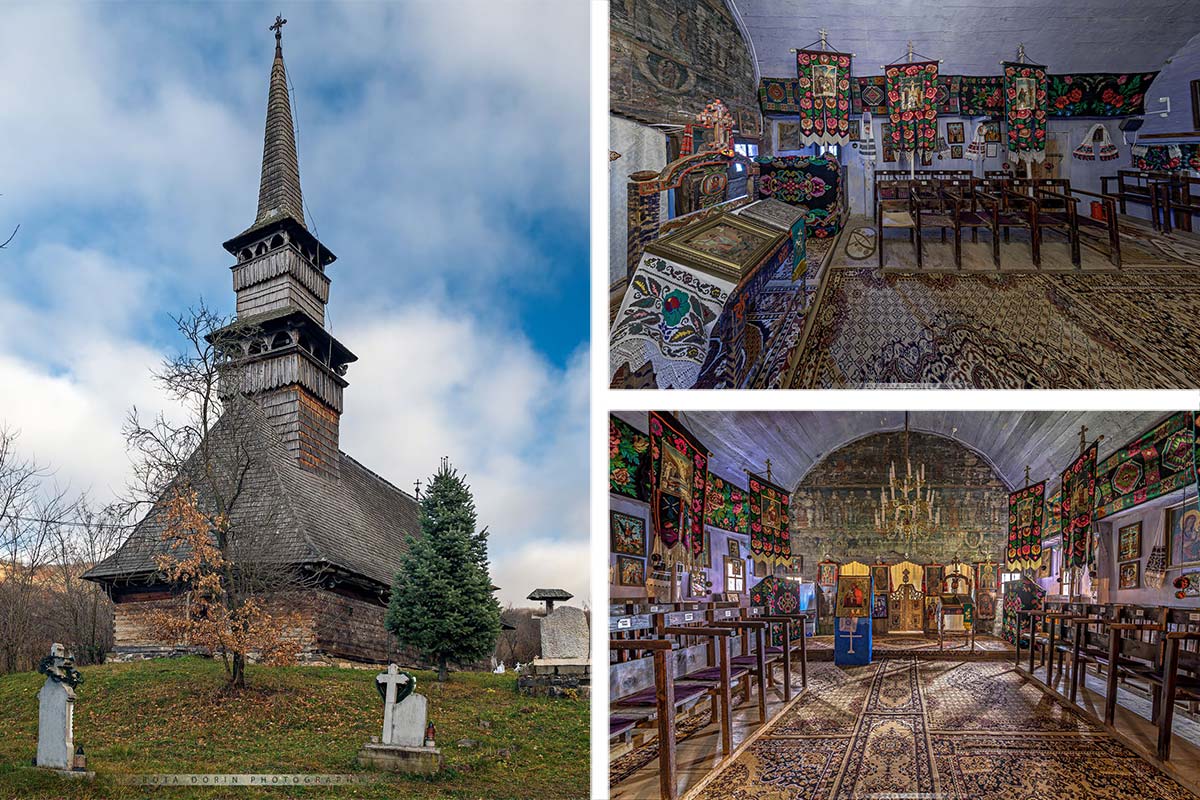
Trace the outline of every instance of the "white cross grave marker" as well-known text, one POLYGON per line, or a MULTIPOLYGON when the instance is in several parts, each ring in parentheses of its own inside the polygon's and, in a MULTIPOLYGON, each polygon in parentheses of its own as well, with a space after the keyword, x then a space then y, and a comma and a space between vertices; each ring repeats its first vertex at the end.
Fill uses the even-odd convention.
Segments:
POLYGON ((399 687, 405 685, 411 680, 408 675, 399 673, 397 664, 390 664, 386 673, 381 673, 376 676, 377 683, 385 685, 385 705, 383 729, 383 739, 384 743, 390 743, 393 727, 393 717, 396 706, 399 687))

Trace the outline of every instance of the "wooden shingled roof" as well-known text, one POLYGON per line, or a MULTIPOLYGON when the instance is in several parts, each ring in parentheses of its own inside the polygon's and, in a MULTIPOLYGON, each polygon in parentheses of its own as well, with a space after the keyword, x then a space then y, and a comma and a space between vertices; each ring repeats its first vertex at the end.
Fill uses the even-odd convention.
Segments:
MULTIPOLYGON (((255 432, 264 444, 264 457, 255 459, 247 468, 246 487, 230 514, 234 525, 244 527, 260 526, 265 530, 260 540, 269 542, 270 563, 330 568, 360 576, 368 583, 385 589, 392 584, 410 535, 420 535, 418 501, 341 451, 338 477, 328 477, 302 468, 286 449, 262 411, 252 404, 246 411, 255 432)), ((162 551, 164 522, 157 510, 151 510, 136 526, 119 550, 83 575, 87 579, 106 584, 151 578, 155 572, 154 554, 162 551)), ((225 434, 220 423, 209 435, 218 440, 225 434)))

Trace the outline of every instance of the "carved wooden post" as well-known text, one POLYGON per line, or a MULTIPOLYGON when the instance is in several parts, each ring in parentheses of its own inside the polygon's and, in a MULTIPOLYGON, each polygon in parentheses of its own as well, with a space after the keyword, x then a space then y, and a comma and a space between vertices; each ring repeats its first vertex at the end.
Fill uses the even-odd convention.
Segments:
POLYGON ((659 173, 653 171, 645 170, 632 173, 629 177, 627 192, 627 280, 631 280, 646 245, 655 238, 660 221, 660 196, 658 183, 659 173))

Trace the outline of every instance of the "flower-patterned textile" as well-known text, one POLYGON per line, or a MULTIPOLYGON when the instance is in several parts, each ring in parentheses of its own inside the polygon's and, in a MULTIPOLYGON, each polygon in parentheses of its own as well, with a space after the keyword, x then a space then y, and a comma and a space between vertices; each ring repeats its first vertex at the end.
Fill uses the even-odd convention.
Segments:
POLYGON ((1050 116, 1118 117, 1144 114, 1145 107, 1145 95, 1158 72, 1141 73, 1051 74, 1048 81, 1048 112, 1050 116))
POLYGON ((936 149, 937 129, 938 65, 936 61, 899 64, 888 66, 885 73, 887 81, 888 113, 892 125, 891 144, 897 151, 912 152, 931 152, 936 149))
POLYGON ((797 101, 799 108, 800 146, 811 144, 847 144, 849 140, 849 117, 851 101, 850 82, 851 55, 829 51, 798 50, 797 55, 797 101))
MULTIPOLYGON (((794 581, 782 579, 775 576, 768 576, 749 590, 750 606, 762 607, 768 616, 786 616, 798 613, 801 606, 800 585, 794 581)), ((804 636, 804 624, 797 620, 792 622, 789 627, 790 638, 794 643, 804 636)), ((781 625, 772 625, 770 629, 772 646, 783 646, 783 631, 781 625)))
POLYGON ((818 238, 827 238, 837 234, 840 227, 840 206, 842 174, 838 160, 821 156, 762 156, 755 159, 759 166, 758 192, 763 197, 771 197, 790 204, 807 208, 808 212, 804 219, 807 236, 818 238))
POLYGON ((1047 107, 1048 103, 1047 76, 1044 66, 1023 63, 1005 62, 1004 67, 1004 81, 1005 111, 1008 133, 1007 149, 1019 160, 1042 162, 1045 157, 1047 107))
POLYGON ((610 491, 634 499, 645 501, 649 499, 649 441, 648 437, 626 422, 610 414, 609 457, 610 491))
POLYGON ((1083 567, 1086 562, 1088 547, 1088 538, 1093 520, 1093 510, 1096 491, 1096 471, 1098 443, 1094 442, 1062 473, 1063 567, 1083 567))
POLYGON ((998 76, 961 76, 961 81, 959 95, 960 113, 965 116, 998 116, 1004 114, 1004 79, 998 76))
POLYGON ((749 481, 751 556, 755 563, 765 567, 764 572, 769 572, 776 566, 782 565, 788 568, 791 564, 791 544, 789 530, 789 510, 790 494, 782 488, 755 475, 749 475, 749 481))
POLYGON ((1009 494, 1009 527, 1007 553, 1007 562, 1010 570, 1019 571, 1033 568, 1040 562, 1041 556, 1045 500, 1045 480, 1009 494))
POLYGON ((707 355, 711 333, 735 286, 733 282, 696 271, 676 262, 646 253, 633 276, 611 331, 610 379, 625 362, 635 372, 649 362, 654 370, 659 388, 689 388, 695 384, 707 355))
MULTIPOLYGON (((1002 637, 1011 644, 1015 644, 1017 635, 1017 612, 1024 610, 1040 610, 1044 608, 1044 598, 1047 591, 1028 578, 1022 578, 1019 584, 1006 590, 1003 603, 1002 637)), ((1023 624, 1027 627, 1028 620, 1020 620, 1023 624)), ((1023 634, 1026 642, 1028 638, 1027 634, 1023 634)))
POLYGON ((708 451, 674 416, 666 412, 650 411, 649 424, 651 452, 651 516, 656 542, 654 552, 659 555, 673 554, 675 560, 693 566, 698 566, 704 548, 703 521, 706 503, 708 451))
POLYGON ((747 492, 730 481, 710 472, 708 478, 705 524, 727 531, 744 534, 749 533, 749 509, 747 492))
POLYGON ((1137 146, 1131 148, 1132 166, 1136 169, 1146 171, 1200 170, 1200 145, 1192 144, 1137 146))

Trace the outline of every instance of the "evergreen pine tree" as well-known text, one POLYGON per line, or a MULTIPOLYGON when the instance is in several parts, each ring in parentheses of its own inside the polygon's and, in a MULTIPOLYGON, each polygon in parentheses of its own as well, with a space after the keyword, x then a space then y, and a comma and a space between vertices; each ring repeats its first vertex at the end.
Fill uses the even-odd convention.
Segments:
POLYGON ((493 653, 500 630, 500 606, 492 592, 487 551, 487 529, 476 532, 476 513, 470 489, 445 458, 420 499, 422 537, 408 539, 408 550, 396 575, 385 623, 403 647, 411 647, 438 664, 438 681, 446 680, 448 662, 476 661, 493 653))

